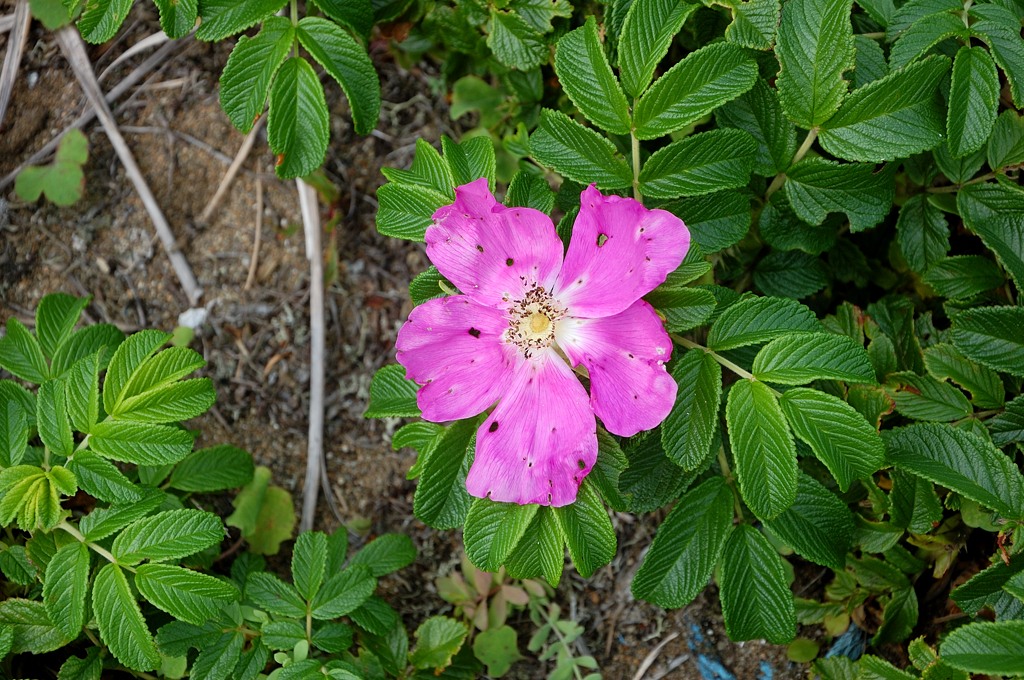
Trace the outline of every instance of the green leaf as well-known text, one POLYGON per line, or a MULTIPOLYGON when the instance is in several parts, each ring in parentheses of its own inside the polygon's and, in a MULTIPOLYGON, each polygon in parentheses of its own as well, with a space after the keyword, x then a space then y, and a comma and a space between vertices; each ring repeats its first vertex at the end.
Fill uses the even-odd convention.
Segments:
POLYGON ((389 181, 404 184, 412 184, 424 187, 446 196, 449 201, 453 201, 455 197, 453 190, 456 184, 448 163, 442 158, 440 153, 428 142, 421 138, 417 138, 415 144, 415 151, 411 169, 382 168, 382 172, 389 181))
POLYGON ((738 130, 715 130, 691 136, 663 147, 653 154, 644 164, 640 174, 641 188, 644 195, 654 198, 671 198, 700 195, 722 190, 744 187, 748 182, 757 149, 756 141, 748 133, 738 130))
MULTIPOLYGON (((686 472, 667 456, 662 446, 661 437, 654 431, 636 436, 625 441, 621 449, 626 459, 626 467, 618 474, 618 493, 626 502, 626 508, 633 513, 651 512, 677 499, 693 482, 701 471, 711 462, 707 457, 696 471, 686 472)), ((713 452, 709 448, 708 457, 713 452)))
POLYGON ((60 377, 75 363, 87 356, 99 352, 100 356, 99 370, 105 369, 115 351, 124 339, 124 334, 114 326, 109 324, 97 324, 82 329, 72 334, 70 338, 58 347, 51 362, 51 376, 60 377))
POLYGON ((762 239, 774 248, 755 267, 755 279, 769 288, 792 291, 802 289, 802 294, 809 294, 821 288, 828 279, 828 273, 822 261, 818 258, 812 257, 833 249, 837 240, 837 219, 832 219, 820 227, 811 226, 796 216, 783 193, 775 193, 762 209, 758 225, 762 239), (786 255, 777 251, 804 251, 798 255, 786 255))
POLYGON ((511 207, 530 207, 546 214, 550 213, 554 205, 555 196, 544 178, 525 170, 519 170, 512 178, 509 184, 505 199, 505 205, 511 207))
POLYGON ((618 58, 623 88, 630 97, 637 98, 647 89, 657 65, 665 57, 673 38, 679 31, 688 16, 701 6, 696 3, 680 2, 673 0, 634 0, 629 6, 622 28, 618 49, 618 58))
POLYGON ((878 41, 862 35, 855 35, 855 65, 851 77, 851 85, 854 90, 885 77, 890 71, 885 55, 878 41))
POLYGON ((426 229, 432 224, 432 216, 440 206, 448 205, 452 201, 446 195, 418 186, 399 184, 392 182, 378 188, 377 196, 379 204, 376 221, 377 229, 382 235, 411 240, 423 241, 426 229))
POLYGON ((116 466, 90 451, 84 450, 76 453, 73 459, 68 462, 68 468, 76 477, 81 488, 91 495, 101 500, 112 503, 135 503, 142 497, 141 489, 135 485, 124 476, 116 466))
MULTIPOLYGON (((715 115, 719 125, 741 129, 752 135, 758 145, 754 160, 753 171, 760 175, 771 176, 788 168, 796 150, 796 133, 794 125, 785 117, 776 91, 763 80, 759 78, 751 89, 739 97, 717 109, 715 115)), ((764 4, 764 0, 754 0, 758 3, 764 4)))
POLYGON ((678 385, 675 404, 661 427, 661 438, 666 455, 684 470, 691 471, 700 467, 707 458, 718 424, 718 416, 722 393, 722 374, 720 366, 709 353, 695 349, 687 352, 673 364, 671 373, 678 385))
POLYGON ((9 598, 0 603, 0 626, 9 627, 13 632, 13 640, 10 651, 13 655, 28 652, 34 654, 41 654, 52 651, 67 645, 70 641, 52 622, 48 616, 43 603, 39 601, 16 598, 9 598))
POLYGON ((820 259, 805 252, 794 250, 787 251, 773 250, 758 262, 754 271, 754 284, 766 295, 799 299, 812 295, 826 286, 829 282, 828 272, 820 259))
MULTIPOLYGON (((942 1, 938 3, 919 3, 909 2, 897 12, 895 24, 900 30, 890 52, 890 66, 894 69, 900 69, 927 52, 938 43, 950 38, 955 38, 964 43, 969 39, 969 31, 962 18, 963 6, 958 3, 942 1), (934 5, 924 9, 926 5, 934 5)), ((893 26, 889 26, 890 41, 893 35, 893 26)))
POLYGON ((78 27, 84 39, 88 42, 96 44, 105 42, 111 39, 124 22, 135 0, 106 0, 102 2, 89 3, 85 6, 78 23, 78 27))
POLYGON ((0 339, 0 366, 19 378, 38 385, 44 383, 50 372, 45 357, 39 343, 29 330, 16 317, 12 316, 6 322, 6 335, 0 339))
POLYGON ((513 0, 509 3, 509 7, 522 17, 528 24, 541 33, 547 33, 553 30, 552 20, 556 17, 568 18, 572 16, 572 6, 565 0, 513 0))
POLYGON ((697 288, 686 287, 671 289, 658 289, 648 294, 645 299, 657 309, 665 318, 665 326, 671 332, 683 332, 704 324, 711 317, 716 305, 716 301, 713 295, 709 291, 697 288))
POLYGON ((168 386, 148 391, 140 395, 127 399, 121 403, 115 417, 122 421, 150 423, 169 423, 191 419, 204 413, 215 403, 216 395, 210 378, 198 378, 178 382, 168 386))
POLYGON ((840 164, 818 158, 809 158, 801 161, 787 171, 787 179, 784 189, 792 207, 800 218, 813 225, 821 225, 830 212, 844 212, 851 223, 851 231, 855 233, 870 228, 883 220, 891 209, 894 196, 893 173, 887 169, 877 172, 871 164, 840 164))
POLYGON ((951 316, 952 322, 952 340, 954 345, 966 356, 994 370, 1006 372, 1018 376, 1024 376, 1024 339, 1019 330, 1024 327, 1024 308, 1003 306, 966 309, 951 316))
POLYGON ((316 17, 305 17, 299 23, 296 30, 297 39, 310 54, 342 88, 348 100, 356 134, 367 135, 377 126, 380 109, 380 82, 375 68, 364 48, 347 33, 329 20, 316 17))
POLYGON ((43 602, 49 617, 68 639, 77 638, 84 623, 84 619, 90 561, 90 553, 86 544, 75 541, 58 549, 46 567, 43 588, 43 602))
POLYGON ((71 426, 77 431, 85 433, 91 432, 99 417, 99 375, 100 351, 75 363, 62 380, 65 388, 66 404, 71 426))
POLYGON ((972 37, 978 38, 987 44, 995 61, 1003 71, 1009 85, 1014 105, 1019 109, 1024 107, 1024 41, 1021 37, 1020 26, 1021 22, 1010 10, 996 3, 972 6, 967 12, 973 20, 970 27, 972 37))
POLYGON ((518 14, 514 12, 502 11, 492 7, 487 27, 487 44, 498 61, 511 68, 526 71, 541 65, 547 60, 548 49, 541 35, 518 14))
POLYGON ((657 138, 691 125, 722 105, 749 90, 757 79, 757 64, 739 47, 731 43, 714 43, 690 53, 656 81, 637 103, 634 113, 635 136, 641 140, 657 138))
POLYGON ((252 601, 259 607, 273 614, 285 617, 304 618, 306 614, 306 604, 296 589, 290 584, 284 582, 274 574, 262 572, 253 572, 247 577, 244 593, 246 599, 252 601))
POLYGON ((629 106, 618 81, 612 71, 599 36, 596 19, 592 16, 587 18, 584 25, 566 34, 558 40, 554 62, 555 71, 566 94, 583 115, 595 125, 613 134, 629 134, 631 125, 629 106))
POLYGON ((162 30, 171 38, 176 39, 186 36, 195 25, 198 11, 198 0, 154 0, 159 10, 162 30))
POLYGON ((144 330, 134 334, 121 343, 111 358, 104 382, 103 397, 104 410, 110 413, 115 412, 120 402, 124 397, 125 388, 135 372, 163 345, 171 338, 170 334, 154 330, 144 330))
POLYGON ((102 647, 91 647, 87 649, 85 658, 70 655, 61 666, 57 676, 57 680, 101 680, 103 669, 103 659, 101 655, 102 647))
MULTIPOLYGON (((239 658, 245 639, 244 635, 239 630, 230 630, 221 634, 210 644, 205 646, 196 658, 190 672, 190 678, 225 678, 229 676, 239 662, 239 658)), ((302 677, 293 674, 293 678, 302 677)), ((282 672, 281 677, 286 676, 282 672)))
POLYGON ((863 346, 847 336, 828 334, 801 334, 779 337, 766 345, 759 351, 754 360, 752 372, 758 380, 790 385, 806 384, 814 380, 839 380, 854 383, 875 384, 875 375, 867 353, 863 346))
POLYGON ((726 39, 745 47, 760 50, 770 50, 775 42, 777 28, 779 24, 781 8, 779 0, 748 0, 744 2, 738 2, 734 0, 729 3, 732 13, 732 22, 726 29, 726 39))
POLYGON ((243 488, 232 503, 236 510, 224 520, 228 525, 238 527, 249 544, 249 552, 256 554, 277 554, 282 541, 291 538, 295 522, 295 512, 291 496, 285 489, 269 484, 271 474, 269 469, 259 465, 254 472, 253 480, 243 488))
MULTIPOLYGON (((376 596, 372 596, 362 605, 348 615, 353 622, 362 629, 375 635, 387 635, 400 621, 399 614, 384 600, 376 596)), ((347 649, 351 644, 351 631, 349 644, 342 649, 347 649)))
POLYGON ((416 551, 411 539, 405 534, 382 534, 361 548, 353 557, 350 564, 367 566, 374 577, 380 577, 407 567, 415 561, 416 551))
POLYGON ((193 554, 219 542, 224 538, 224 529, 220 518, 213 513, 191 509, 164 511, 154 516, 137 520, 121 532, 114 540, 111 551, 121 564, 134 564, 143 560, 162 561, 177 559, 193 554))
POLYGON ((607 138, 573 120, 561 112, 545 109, 541 113, 540 123, 530 137, 531 152, 538 162, 552 168, 565 177, 584 184, 593 182, 603 189, 614 189, 630 186, 632 182, 632 173, 627 163, 618 153, 615 147, 607 138))
POLYGON ((363 416, 369 418, 392 417, 416 417, 420 415, 420 411, 417 405, 416 396, 419 386, 414 382, 405 378, 405 369, 401 365, 394 364, 384 366, 375 373, 371 381, 369 406, 363 416))
POLYGON ((707 343, 712 350, 721 351, 766 342, 778 337, 796 332, 818 333, 823 329, 812 311, 804 305, 794 300, 784 298, 764 297, 751 297, 739 301, 725 309, 711 328, 707 343))
POLYGON ((884 465, 884 447, 877 431, 847 403, 833 396, 816 390, 797 388, 786 391, 780 401, 781 407, 795 434, 809 445, 815 456, 824 463, 838 483, 841 490, 845 492, 856 479, 868 477, 884 465))
POLYGON ((57 348, 70 337, 84 309, 88 304, 91 298, 78 298, 65 294, 57 293, 44 296, 37 307, 36 314, 36 334, 45 357, 52 358, 57 348))
POLYGON ((950 248, 950 237, 948 224, 942 212, 930 202, 925 194, 919 194, 910 198, 900 209, 896 226, 899 245, 904 258, 912 270, 922 274, 932 265, 943 259, 950 248))
POLYGON ((765 639, 775 644, 786 644, 795 637, 796 623, 793 596, 788 586, 782 559, 763 535, 749 525, 741 524, 732 533, 726 544, 720 564, 720 595, 727 633, 732 640, 765 639))
POLYGON ((1024 646, 1024 621, 1000 621, 998 622, 975 622, 958 628, 949 634, 940 646, 939 652, 942 659, 951 666, 975 673, 999 675, 1024 675, 1024 656, 1019 652, 1024 646))
POLYGON ((805 474, 799 474, 796 501, 776 518, 764 522, 767 528, 800 555, 815 563, 837 570, 843 570, 847 553, 851 548, 854 532, 853 517, 845 503, 818 482, 805 474))
POLYGON ((29 433, 28 421, 21 405, 14 401, 6 401, 0 400, 0 466, 6 468, 18 465, 22 460, 26 451, 29 433))
POLYGON ((212 576, 176 566, 157 564, 143 564, 138 567, 135 577, 135 584, 139 591, 149 602, 178 619, 196 625, 201 625, 215 618, 225 605, 239 599, 239 591, 231 583, 212 576))
POLYGON ((979 236, 1014 280, 1018 290, 1024 290, 1024 191, 1018 188, 996 183, 966 185, 957 193, 957 208, 967 227, 979 236))
POLYGON ((127 579, 120 566, 116 564, 105 564, 96 574, 93 585, 92 606, 99 628, 100 637, 117 660, 135 671, 145 671, 157 669, 161 662, 155 643, 143 617, 127 579))
POLYGON ((922 376, 909 371, 892 374, 891 381, 904 385, 906 388, 895 393, 895 406, 898 412, 906 417, 925 421, 948 422, 967 417, 971 414, 972 408, 965 395, 955 387, 947 383, 940 382, 929 376, 922 376))
POLYGON ((361 36, 368 36, 372 29, 374 21, 373 4, 368 0, 315 0, 314 4, 329 18, 341 24, 350 28, 361 36))
POLYGON ((293 548, 291 565, 292 577, 296 588, 305 600, 310 600, 315 596, 323 581, 327 564, 328 548, 327 535, 321 532, 307 531, 299 535, 293 548))
POLYGON ((741 494, 751 511, 762 520, 776 517, 792 505, 797 494, 797 465, 795 444, 777 400, 768 387, 759 382, 741 379, 732 386, 727 399, 726 416, 741 494))
POLYGON ((564 566, 565 559, 564 538, 559 523, 555 517, 553 508, 541 506, 516 547, 506 560, 505 567, 512 578, 529 578, 542 577, 553 587, 557 586, 564 566))
POLYGON ((367 566, 351 565, 344 570, 328 577, 311 602, 311 617, 320 620, 333 619, 348 614, 358 608, 371 596, 377 585, 377 581, 367 566))
POLYGON ((143 465, 159 465, 175 463, 186 457, 192 449, 193 437, 189 432, 168 426, 142 423, 121 422, 107 419, 93 427, 90 437, 90 447, 94 452, 111 459, 143 465))
MULTIPOLYGON (((33 17, 39 20, 47 30, 56 30, 66 25, 71 21, 71 17, 67 8, 62 0, 29 0, 29 6, 33 17)), ((5 651, 0 645, 0 652, 5 651)), ((66 680, 62 676, 60 680, 66 680)))
POLYGON ((818 139, 825 149, 839 158, 854 161, 881 162, 905 157, 936 147, 942 142, 944 129, 941 103, 937 88, 949 69, 949 60, 943 57, 933 57, 895 72, 856 90, 847 97, 836 114, 823 125, 818 139))
POLYGON ((578 573, 584 578, 588 578, 600 568, 611 561, 615 554, 616 546, 615 532, 607 512, 591 484, 585 482, 579 489, 576 501, 570 505, 554 508, 554 516, 562 531, 572 560, 578 573))
POLYGON ((947 120, 947 134, 949 150, 954 157, 961 157, 981 149, 990 136, 997 114, 999 95, 999 80, 995 65, 988 51, 980 47, 963 46, 957 53, 953 65, 947 120))
POLYGON ((274 76, 286 58, 294 42, 295 31, 291 21, 284 17, 271 16, 266 19, 259 33, 255 37, 240 36, 228 59, 220 79, 220 100, 222 108, 236 128, 245 133, 249 132, 263 112, 274 76))
POLYGON ((301 57, 290 57, 280 68, 271 89, 267 128, 269 148, 278 156, 276 171, 280 178, 302 177, 311 173, 323 163, 329 140, 329 116, 323 88, 309 63, 301 57))
POLYGON ((942 517, 942 506, 931 482, 901 469, 896 468, 891 471, 892 487, 890 498, 892 506, 890 513, 893 525, 917 534, 927 534, 942 517))
POLYGON ((681 199, 663 206, 678 216, 684 216, 686 223, 690 228, 692 241, 698 245, 704 252, 713 253, 736 244, 746 235, 751 225, 752 214, 749 197, 738 191, 723 191, 687 199, 681 199))
POLYGON ((247 0, 243 3, 236 0, 200 0, 201 25, 196 32, 196 38, 203 41, 218 42, 268 19, 286 5, 288 0, 247 0))
POLYGON ((113 505, 107 508, 96 508, 81 520, 79 527, 86 539, 93 542, 101 540, 109 536, 135 521, 144 517, 159 507, 166 499, 166 494, 156 490, 147 490, 146 495, 140 495, 140 500, 129 504, 119 505, 113 505))
POLYGON ((422 464, 420 479, 414 495, 414 510, 416 517, 428 525, 438 529, 455 528, 463 524, 470 505, 470 498, 465 488, 465 479, 468 469, 471 450, 475 445, 476 420, 464 420, 456 423, 446 429, 422 464))
MULTIPOLYGON (((489 189, 493 191, 496 173, 496 159, 494 145, 489 136, 485 135, 466 139, 460 143, 455 142, 445 135, 441 135, 441 143, 444 159, 450 168, 456 186, 466 184, 483 177, 487 177, 489 189)), ((453 191, 447 192, 454 196, 453 191)))
POLYGON ((1007 110, 1002 112, 996 120, 987 147, 987 158, 989 166, 996 171, 1024 163, 1024 117, 1011 110, 1007 110))
POLYGON ((70 456, 74 449, 74 445, 68 413, 64 382, 59 380, 48 380, 40 386, 37 398, 37 412, 36 416, 39 435, 45 446, 53 452, 65 457, 70 456))
POLYGON ((507 673, 513 663, 522 658, 518 651, 516 630, 507 625, 500 626, 483 631, 476 635, 473 641, 473 650, 475 657, 486 665, 490 677, 500 677, 507 673))
POLYGON ((976 574, 965 583, 954 590, 951 595, 953 601, 971 616, 976 616, 985 607, 996 609, 998 601, 1004 598, 1007 594, 1004 589, 1010 580, 1024 568, 1024 561, 1014 560, 1008 565, 998 559, 994 564, 976 574))
POLYGON ((1003 446, 1016 441, 1024 441, 1024 394, 1006 404, 1006 410, 987 422, 993 443, 998 446, 1003 446))
POLYGON ((450 618, 442 616, 435 616, 428 619, 419 626, 415 633, 417 643, 409 655, 409 661, 415 668, 440 670, 448 666, 451 662, 452 658, 462 645, 468 633, 466 626, 462 623, 450 618))
POLYGON ((733 494, 723 478, 717 476, 710 478, 683 496, 661 525, 631 585, 634 596, 667 608, 679 608, 689 603, 706 587, 732 529, 733 509, 733 494))
POLYGON ((464 536, 466 555, 474 565, 485 571, 496 572, 504 563, 509 554, 516 548, 537 512, 538 505, 518 505, 510 503, 498 503, 486 499, 478 498, 473 500, 465 521, 464 536))
POLYGON ((911 585, 895 590, 885 603, 882 618, 882 622, 872 640, 872 645, 880 645, 904 640, 910 635, 918 621, 918 602, 915 590, 911 585))
POLYGON ((936 290, 940 295, 955 299, 965 299, 1002 286, 1005 280, 1000 268, 991 260, 985 257, 976 255, 952 256, 941 260, 928 269, 922 280, 936 290))
POLYGON ((203 492, 220 491, 243 486, 253 479, 253 458, 248 452, 230 445, 220 445, 196 451, 190 454, 177 465, 172 472, 168 483, 170 487, 189 492, 203 492))
POLYGON ((848 84, 842 75, 854 66, 855 48, 852 27, 850 22, 851 0, 791 0, 783 7, 777 38, 776 52, 781 68, 777 82, 782 108, 793 122, 806 129, 816 127, 829 120, 836 112, 847 93, 848 84))
POLYGON ((940 484, 1010 518, 1020 518, 1024 513, 1024 479, 1014 463, 988 441, 947 424, 917 424, 888 431, 885 436, 888 460, 899 468, 903 468, 935 483, 940 484))

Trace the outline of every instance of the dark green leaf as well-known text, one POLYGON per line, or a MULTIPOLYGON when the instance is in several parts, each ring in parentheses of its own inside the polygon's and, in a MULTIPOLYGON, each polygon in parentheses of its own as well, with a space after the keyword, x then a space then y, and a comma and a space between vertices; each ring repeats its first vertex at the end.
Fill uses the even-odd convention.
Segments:
POLYGON ((201 40, 215 42, 220 41, 229 36, 245 30, 267 19, 278 12, 287 2, 287 0, 247 0, 243 3, 236 0, 200 0, 200 12, 202 22, 195 36, 201 40))
POLYGON ((1020 653, 1024 645, 1024 621, 1000 621, 998 622, 978 622, 956 628, 942 643, 939 650, 942 659, 951 666, 975 673, 999 675, 1024 675, 1024 656, 1020 653))
POLYGON ((576 501, 570 505, 554 508, 554 516, 562 531, 572 560, 578 573, 587 579, 614 557, 616 548, 616 536, 608 514, 597 494, 589 483, 584 483, 579 489, 576 501))
POLYGON ((817 158, 803 160, 788 170, 784 189, 796 214, 808 223, 816 225, 823 223, 829 212, 844 212, 850 221, 852 233, 862 231, 880 223, 891 210, 894 196, 893 173, 886 169, 876 172, 874 166, 869 164, 840 164, 817 158))
POLYGON ((751 89, 736 99, 719 108, 715 115, 720 125, 741 129, 752 135, 758 145, 753 168, 758 175, 771 176, 788 168, 796 150, 796 133, 794 125, 785 117, 776 91, 763 80, 759 78, 751 89))
POLYGON ((43 602, 49 617, 68 639, 76 639, 80 633, 84 620, 90 561, 90 552, 85 544, 76 541, 62 547, 54 554, 46 568, 43 589, 43 602))
POLYGON ((631 125, 628 103, 618 81, 612 71, 599 36, 596 19, 592 16, 587 18, 584 25, 566 34, 558 41, 554 63, 555 71, 566 94, 586 118, 599 127, 613 134, 629 134, 631 125))
POLYGON ((487 44, 498 61, 507 66, 524 71, 541 65, 546 61, 548 50, 542 36, 517 13, 492 8, 487 26, 487 44))
POLYGON ((996 257, 1013 279, 1019 291, 1024 289, 1024 190, 999 183, 985 183, 966 186, 957 193, 957 207, 967 227, 979 236, 988 248, 995 253, 996 257))
POLYGON ((254 470, 252 457, 247 451, 228 445, 220 445, 196 451, 190 454, 175 467, 170 476, 169 486, 183 491, 194 492, 205 492, 226 490, 243 486, 252 480, 254 470))
POLYGON ((378 582, 368 567, 356 564, 328 577, 311 602, 311 616, 319 620, 333 619, 346 615, 359 607, 371 596, 378 582))
POLYGON ((232 51, 223 70, 220 80, 220 100, 222 108, 237 129, 247 134, 263 112, 275 73, 287 57, 294 42, 295 31, 291 21, 284 17, 267 17, 260 31, 255 37, 241 36, 232 51))
POLYGON ((967 309, 952 315, 952 343, 966 356, 992 369, 1024 377, 1024 335, 1020 331, 1024 326, 1024 308, 1004 306, 967 309))
POLYGON ((897 236, 901 251, 910 268, 919 273, 923 273, 932 265, 943 259, 950 248, 949 237, 949 228, 944 214, 930 202, 925 194, 919 194, 910 198, 900 209, 896 226, 897 236))
POLYGON ((688 16, 698 8, 700 4, 671 0, 635 0, 630 3, 622 28, 619 45, 619 63, 623 87, 628 95, 636 99, 647 89, 656 67, 666 54, 674 36, 678 32, 688 16))
POLYGON ((127 579, 120 566, 116 564, 106 564, 97 573, 94 580, 92 599, 92 607, 98 623, 100 637, 118 661, 137 671, 147 671, 159 668, 160 660, 154 641, 127 579))
POLYGON ((796 626, 794 600, 788 585, 782 559, 764 536, 750 525, 742 524, 733 531, 728 541, 721 561, 720 594, 727 633, 732 640, 764 639, 776 644, 785 644, 795 636, 796 626))
POLYGON ((818 258, 805 252, 792 250, 788 251, 773 250, 758 262, 754 272, 754 283, 766 295, 798 299, 809 296, 825 287, 829 281, 828 272, 823 262, 818 258))
POLYGON ((678 465, 688 471, 697 469, 707 458, 714 435, 718 427, 718 416, 722 393, 722 374, 720 366, 711 355, 703 351, 694 349, 687 352, 673 365, 672 374, 678 385, 678 389, 675 404, 661 427, 662 443, 666 454, 678 465))
POLYGON ((961 157, 982 149, 991 133, 997 115, 999 94, 999 80, 995 65, 988 51, 980 47, 962 46, 954 59, 946 128, 948 148, 953 157, 961 157))
POLYGON ((267 128, 269 148, 278 156, 276 168, 278 176, 284 178, 294 178, 310 174, 323 163, 329 139, 329 126, 328 113, 323 88, 309 63, 301 57, 291 57, 281 66, 271 89, 267 128))
POLYGON ((474 499, 466 518, 464 530, 464 540, 467 557, 480 569, 485 571, 496 572, 519 543, 537 512, 538 505, 520 505, 509 503, 499 503, 481 498, 474 499))
POLYGON ((541 119, 537 128, 530 137, 530 149, 538 162, 552 168, 567 178, 583 183, 595 182, 602 189, 613 189, 629 186, 632 182, 632 172, 624 159, 620 156, 611 142, 600 134, 576 122, 564 114, 556 111, 546 109, 541 112, 541 119))
POLYGON ((416 559, 416 550, 410 538, 403 534, 382 534, 363 547, 354 555, 351 561, 351 565, 366 565, 374 577, 380 577, 404 568, 411 564, 416 559))
POLYGON ((675 198, 681 196, 693 196, 742 187, 748 183, 757 147, 753 137, 741 130, 715 130, 691 136, 663 147, 653 154, 644 164, 640 174, 641 189, 644 195, 654 198, 675 198))
POLYGON ((740 301, 725 309, 711 328, 707 343, 711 349, 718 351, 737 348, 752 344, 764 343, 777 337, 795 332, 817 333, 821 331, 821 326, 813 312, 804 305, 794 300, 784 298, 762 297, 751 297, 740 301))

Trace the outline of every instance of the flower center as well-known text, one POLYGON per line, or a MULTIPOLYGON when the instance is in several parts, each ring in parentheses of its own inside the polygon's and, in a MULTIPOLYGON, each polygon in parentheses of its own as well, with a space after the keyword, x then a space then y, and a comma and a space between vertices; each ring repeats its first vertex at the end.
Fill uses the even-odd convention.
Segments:
POLYGON ((509 327, 505 334, 505 340, 519 347, 527 358, 551 345, 554 340, 556 322, 564 316, 566 311, 544 288, 537 286, 528 292, 522 299, 511 302, 509 309, 509 327))

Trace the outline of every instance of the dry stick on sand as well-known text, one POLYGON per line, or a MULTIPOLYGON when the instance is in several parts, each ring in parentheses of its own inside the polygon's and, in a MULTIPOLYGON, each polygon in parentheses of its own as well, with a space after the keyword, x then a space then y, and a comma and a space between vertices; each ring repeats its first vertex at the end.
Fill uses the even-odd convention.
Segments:
POLYGON ((169 259, 190 304, 195 306, 202 296, 202 292, 184 255, 178 247, 169 225, 118 128, 97 81, 80 36, 75 27, 65 26, 57 31, 58 42, 89 102, 95 110, 128 175, 148 212, 169 259))
POLYGON ((0 35, 11 31, 14 26, 15 22, 15 16, 12 14, 8 15, 0 16, 0 35))
POLYGON ((14 10, 12 32, 0 74, 0 126, 2 124, 11 96, 22 56, 27 40, 31 17, 28 0, 18 0, 14 10))
POLYGON ((254 241, 246 281, 244 285, 244 290, 249 290, 254 282, 257 273, 259 253, 261 242, 261 237, 263 217, 263 196, 262 181, 258 176, 255 181, 256 183, 256 212, 254 241))
POLYGON ((306 240, 306 252, 310 265, 310 327, 311 349, 310 372, 310 399, 307 462, 300 527, 300 532, 313 528, 321 478, 320 472, 323 456, 324 399, 325 381, 325 332, 323 262, 321 248, 321 225, 316 190, 301 179, 296 179, 300 206, 306 240))
MULTIPOLYGON (((166 44, 144 61, 119 83, 106 94, 105 99, 108 104, 112 103, 118 99, 150 72, 155 68, 166 63, 173 53, 189 44, 192 37, 186 37, 175 43, 166 44)), ((95 108, 89 107, 67 128, 59 135, 49 142, 6 176, 0 179, 0 191, 4 190, 26 166, 38 163, 54 151, 65 134, 71 129, 80 129, 90 122, 96 115, 95 108)))
POLYGON ((215 193, 206 206, 197 220, 198 224, 208 224, 211 217, 223 198, 232 182, 252 149, 261 129, 266 116, 261 116, 254 125, 244 140, 233 162, 227 171, 215 193))

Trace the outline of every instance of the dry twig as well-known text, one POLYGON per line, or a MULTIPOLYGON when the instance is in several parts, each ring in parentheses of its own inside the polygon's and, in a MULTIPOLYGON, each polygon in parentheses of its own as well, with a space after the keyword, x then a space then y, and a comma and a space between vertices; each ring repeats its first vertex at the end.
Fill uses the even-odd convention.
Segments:
POLYGON ((200 215, 197 221, 201 224, 208 223, 213 213, 222 200, 232 182, 251 151, 261 128, 266 117, 261 116, 243 141, 235 158, 222 180, 215 193, 200 215))
POLYGON ((261 238, 263 215, 263 196, 262 181, 258 176, 256 179, 256 215, 254 240, 247 277, 246 281, 244 285, 244 290, 249 290, 254 282, 257 272, 259 251, 261 243, 261 238))
POLYGON ((146 182, 131 152, 119 130, 97 81, 80 36, 74 27, 65 26, 56 33, 60 47, 71 65, 81 87, 100 120, 109 139, 152 220, 155 229, 190 304, 195 306, 202 296, 202 292, 184 255, 179 248, 168 223, 146 182))
POLYGON ((12 14, 8 15, 0 16, 0 35, 4 34, 12 30, 15 24, 15 16, 12 14))
POLYGON ((28 36, 28 31, 31 20, 28 0, 17 0, 13 17, 12 33, 8 43, 8 47, 0 74, 0 124, 1 126, 9 103, 28 36))
POLYGON ((645 674, 654 663, 662 649, 671 641, 680 635, 676 632, 672 632, 663 640, 649 653, 643 661, 633 677, 633 680, 642 680, 645 674))

